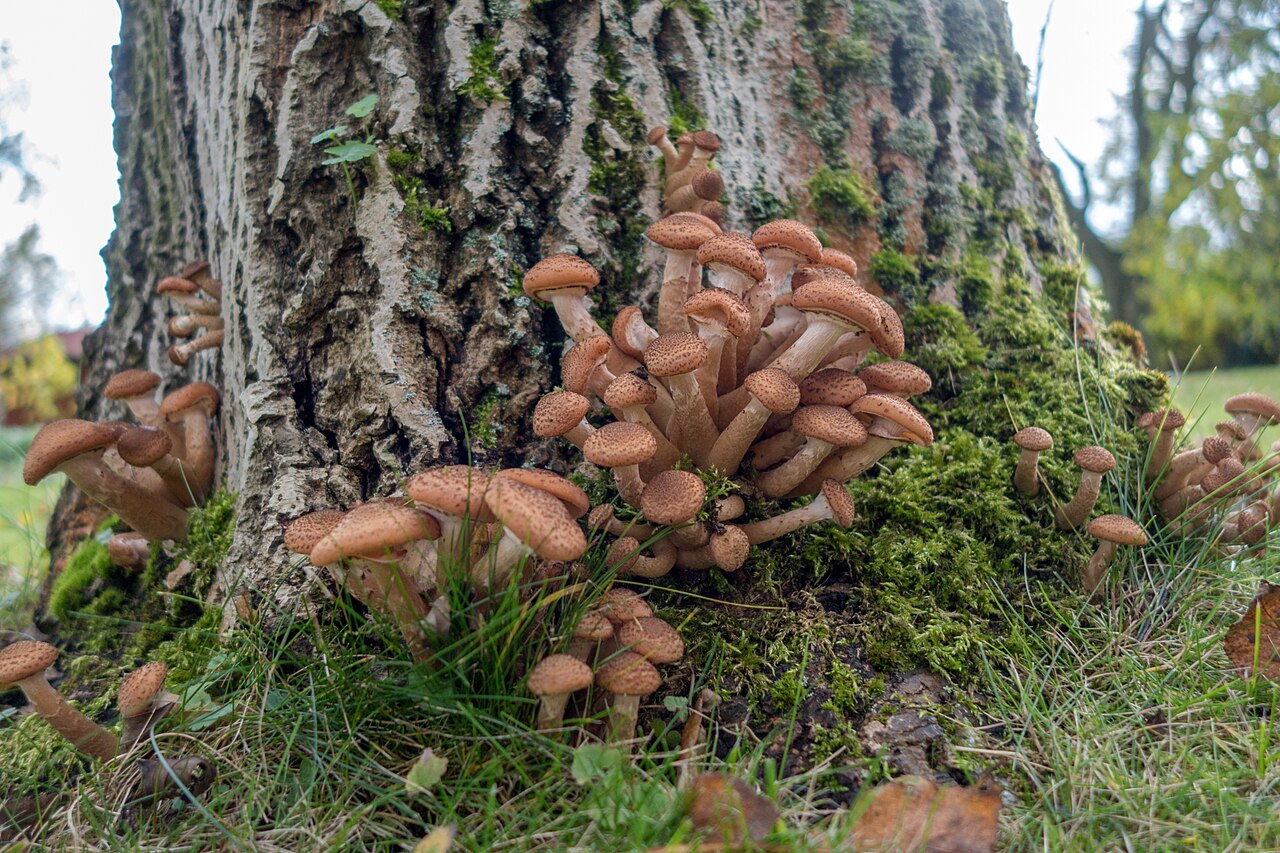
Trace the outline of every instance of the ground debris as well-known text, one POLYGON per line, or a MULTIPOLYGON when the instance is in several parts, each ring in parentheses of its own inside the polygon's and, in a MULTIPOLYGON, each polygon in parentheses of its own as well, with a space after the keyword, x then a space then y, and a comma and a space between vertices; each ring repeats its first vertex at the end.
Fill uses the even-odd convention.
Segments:
POLYGON ((876 787, 869 795, 869 804, 858 817, 847 843, 842 849, 862 851, 924 851, 928 853, 989 853, 995 848, 998 816, 1002 803, 1002 788, 991 777, 984 775, 972 786, 940 786, 932 780, 918 777, 903 777, 876 787))
POLYGON ((1247 675, 1258 673, 1272 679, 1280 679, 1280 585, 1275 585, 1263 580, 1258 593, 1241 619, 1228 630, 1224 640, 1225 651, 1233 666, 1241 670, 1247 675))

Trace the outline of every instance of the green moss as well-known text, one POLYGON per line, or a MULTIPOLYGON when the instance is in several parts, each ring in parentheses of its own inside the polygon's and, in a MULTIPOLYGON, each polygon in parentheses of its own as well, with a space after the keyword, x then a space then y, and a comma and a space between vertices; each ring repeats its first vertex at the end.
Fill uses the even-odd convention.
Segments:
POLYGON ((711 7, 703 0, 663 0, 664 8, 682 10, 688 14, 700 31, 708 24, 714 20, 714 13, 711 7))
POLYGON ((759 178, 749 190, 739 195, 737 206, 753 229, 767 222, 779 219, 794 218, 796 214, 796 202, 788 193, 788 200, 784 202, 765 188, 763 178, 759 178))
POLYGON ((937 140, 932 122, 923 118, 905 118, 888 137, 887 144, 893 150, 904 154, 922 166, 927 166, 932 160, 937 147, 937 140))
POLYGON ((504 426, 497 414, 504 395, 496 387, 486 393, 472 411, 467 423, 470 439, 486 450, 493 450, 497 447, 499 436, 504 426))
POLYGON ((460 94, 487 103, 507 97, 507 84, 499 79, 497 65, 497 52, 498 36, 492 35, 478 40, 472 47, 468 60, 471 75, 455 89, 460 94))
POLYGON ((833 168, 823 165, 805 183, 810 195, 810 203, 822 221, 830 224, 853 225, 869 219, 874 213, 873 195, 860 174, 851 167, 833 168))
POLYGON ((1001 55, 984 54, 980 56, 970 71, 969 82, 975 104, 980 107, 988 107, 994 104, 1002 95, 1004 84, 1004 66, 1001 55))
POLYGON ((940 377, 951 377, 971 371, 974 365, 980 365, 987 360, 987 349, 970 328, 963 314, 950 305, 940 303, 918 306, 903 318, 907 352, 911 361, 921 367, 932 377, 939 377, 935 382, 935 394, 946 387, 940 377))
POLYGON ((404 200, 404 213, 412 219, 422 231, 427 233, 436 232, 447 234, 452 233, 453 225, 448 207, 430 201, 425 181, 413 172, 420 160, 417 154, 403 149, 392 149, 387 156, 387 163, 392 175, 393 182, 404 200))
POLYGON ((404 8, 404 4, 403 0, 374 0, 377 7, 385 13, 390 19, 398 21, 403 19, 404 8))
POLYGON ((957 294, 966 315, 972 316, 987 309, 995 295, 996 286, 988 264, 982 258, 968 257, 963 263, 957 281, 957 294))
POLYGON ((80 544, 69 558, 51 586, 48 604, 48 613, 60 620, 66 620, 71 612, 85 607, 92 597, 110 577, 115 569, 105 545, 105 539, 95 536, 87 539, 80 544))
POLYGON ((668 89, 668 121, 671 134, 674 138, 706 127, 705 117, 693 102, 685 97, 677 88, 672 87, 668 89))
POLYGON ((875 254, 871 259, 870 272, 873 279, 889 294, 900 295, 910 304, 921 301, 923 296, 920 273, 914 258, 891 248, 886 248, 875 254))

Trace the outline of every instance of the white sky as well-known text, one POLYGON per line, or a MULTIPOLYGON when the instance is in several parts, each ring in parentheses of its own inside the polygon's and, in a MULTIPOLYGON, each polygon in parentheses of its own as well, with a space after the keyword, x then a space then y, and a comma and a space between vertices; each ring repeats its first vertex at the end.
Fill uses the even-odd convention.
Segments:
MULTIPOLYGON (((63 273, 62 285, 41 302, 45 321, 58 329, 100 322, 106 307, 104 266, 98 254, 113 230, 112 208, 118 199, 118 175, 112 143, 109 70, 111 46, 118 40, 119 12, 112 0, 75 0, 69 3, 5 3, 0 39, 11 44, 12 76, 26 86, 27 102, 9 105, 10 129, 21 130, 37 155, 34 169, 43 185, 43 194, 32 203, 16 205, 17 181, 0 182, 0 245, 8 242, 33 221, 40 223, 43 249, 55 257, 63 273)), ((1115 95, 1124 89, 1127 73, 1124 51, 1134 33, 1134 12, 1141 0, 1057 0, 1046 43, 1038 115, 1041 145, 1052 159, 1063 161, 1058 139, 1086 162, 1096 161, 1107 139, 1100 121, 1115 112, 1115 95)), ((1015 44, 1033 74, 1040 30, 1050 0, 1009 0, 1015 44)))

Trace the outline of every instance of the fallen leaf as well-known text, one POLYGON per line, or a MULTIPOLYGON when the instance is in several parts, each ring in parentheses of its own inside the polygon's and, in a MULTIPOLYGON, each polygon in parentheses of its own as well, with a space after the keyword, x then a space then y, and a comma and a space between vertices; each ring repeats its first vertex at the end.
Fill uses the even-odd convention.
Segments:
POLYGON ((452 825, 437 828, 419 841, 415 847, 413 853, 448 853, 452 846, 456 831, 452 825))
POLYGON ((931 780, 919 777, 904 777, 879 786, 870 792, 868 806, 858 817, 846 846, 840 849, 889 853, 992 853, 997 839, 997 821, 1002 802, 1002 788, 985 774, 975 785, 965 787, 950 785, 943 787, 931 780))
POLYGON ((1262 580, 1260 589, 1242 618, 1229 629, 1224 639, 1225 651, 1232 664, 1247 675, 1257 672, 1271 679, 1280 679, 1280 587, 1262 580))
POLYGON ((687 813, 697 830, 710 830, 716 838, 731 846, 741 846, 748 840, 759 843, 771 832, 779 819, 778 809, 771 800, 761 795, 741 779, 724 774, 708 773, 695 777, 690 786, 687 813))
POLYGON ((429 792, 443 777, 448 767, 448 760, 441 756, 435 756, 432 749, 428 746, 406 776, 406 789, 409 794, 420 794, 429 792))

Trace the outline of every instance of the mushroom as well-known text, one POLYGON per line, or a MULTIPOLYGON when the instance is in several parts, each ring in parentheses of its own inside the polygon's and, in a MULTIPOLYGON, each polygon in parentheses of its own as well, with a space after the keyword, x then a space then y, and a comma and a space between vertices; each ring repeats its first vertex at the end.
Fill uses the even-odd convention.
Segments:
POLYGON ((569 656, 586 663, 601 643, 614 638, 614 625, 603 613, 596 611, 588 611, 582 615, 574 630, 567 651, 569 656))
POLYGON ((148 736, 155 723, 168 714, 179 701, 179 697, 164 690, 164 681, 167 674, 166 664, 151 661, 131 673, 122 682, 116 699, 123 721, 119 752, 126 753, 131 752, 137 744, 148 736))
POLYGON ((675 545, 665 539, 654 541, 651 547, 655 555, 651 557, 642 552, 643 546, 640 541, 633 536, 623 536, 615 541, 610 547, 606 556, 606 564, 615 567, 617 573, 653 579, 664 576, 676 565, 677 551, 675 545))
POLYGON ((603 530, 615 536, 620 537, 631 535, 640 540, 647 540, 654 537, 655 531, 653 527, 634 520, 625 522, 616 518, 613 505, 608 504, 600 504, 591 510, 588 516, 588 528, 592 531, 603 530))
POLYGON ((838 406, 815 405, 798 408, 792 420, 792 429, 806 440, 802 448, 779 466, 767 471, 758 478, 757 485, 766 497, 776 498, 788 493, 803 481, 837 448, 855 447, 868 442, 868 430, 851 412, 838 406))
POLYGON ((540 398, 535 406, 533 416, 533 428, 535 435, 546 438, 563 436, 581 450, 594 428, 584 419, 590 407, 590 401, 584 395, 571 391, 561 390, 551 392, 540 398))
POLYGON ((92 721, 70 705, 47 681, 44 671, 53 664, 58 654, 56 648, 44 642, 22 640, 13 643, 0 650, 0 685, 19 687, 33 707, 53 728, 83 754, 104 761, 114 758, 118 751, 118 742, 115 736, 92 721))
POLYGON ((609 712, 610 720, 610 739, 614 741, 629 741, 634 737, 639 708, 640 699, 653 693, 661 686, 661 676, 650 662, 636 652, 624 651, 618 653, 599 666, 595 675, 596 684, 613 696, 609 712))
POLYGON ((663 157, 666 173, 674 173, 676 164, 680 156, 667 135, 667 128, 656 126, 648 131, 646 139, 648 145, 658 148, 663 157))
POLYGON ((611 335, 616 346, 629 356, 639 361, 643 361, 643 352, 653 340, 658 336, 658 332, 648 325, 638 307, 633 305, 622 308, 615 317, 611 330, 611 335))
POLYGON ((1247 392, 1229 398, 1224 405, 1225 409, 1245 431, 1246 435, 1236 450, 1237 454, 1242 461, 1247 461, 1251 458, 1259 437, 1266 426, 1280 422, 1280 404, 1271 398, 1256 392, 1247 392))
POLYGON ((222 284, 210 274, 210 264, 204 260, 198 260, 185 265, 181 272, 181 277, 195 284, 213 299, 218 301, 222 299, 222 284))
POLYGON ((776 368, 766 368, 746 376, 744 386, 751 396, 746 406, 729 423, 714 444, 708 458, 708 466, 726 475, 737 471, 748 449, 771 414, 786 415, 795 410, 800 401, 800 389, 786 372, 776 368))
POLYGON ((693 172, 688 182, 677 188, 666 197, 664 207, 671 212, 697 212, 706 202, 716 200, 724 194, 725 186, 723 179, 719 173, 712 169, 704 167, 693 172))
POLYGON ((1075 464, 1081 469, 1081 479, 1076 493, 1070 502, 1058 507, 1055 516, 1055 521, 1058 528, 1064 530, 1073 530, 1081 527, 1092 511, 1099 497, 1102 477, 1104 473, 1113 469, 1116 463, 1113 455, 1104 448, 1097 446, 1090 446, 1078 450, 1074 457, 1075 464))
POLYGON ((149 540, 183 539, 187 530, 187 512, 164 496, 153 492, 107 468, 102 461, 104 451, 115 442, 125 426, 68 419, 51 422, 40 429, 29 446, 23 468, 24 483, 34 485, 53 472, 63 472, 90 498, 111 508, 127 524, 149 540))
POLYGON ((857 399, 849 409, 866 424, 868 439, 864 444, 845 449, 829 457, 798 487, 787 495, 793 497, 817 493, 823 479, 830 478, 844 483, 864 472, 895 447, 910 444, 926 447, 932 444, 934 437, 932 429, 925 417, 907 401, 894 395, 869 394, 857 399))
POLYGON ((553 654, 539 662, 529 673, 527 683, 529 691, 540 699, 537 715, 537 726, 540 731, 549 731, 560 726, 567 701, 574 692, 587 688, 592 684, 594 676, 590 667, 580 660, 568 654, 553 654))
POLYGON ((129 531, 112 535, 105 544, 113 564, 123 569, 138 569, 146 565, 150 558, 150 547, 146 538, 136 532, 129 531))
POLYGON ((205 382, 195 382, 182 387, 166 395, 160 406, 160 414, 167 422, 181 425, 183 438, 182 450, 175 454, 181 457, 186 481, 189 485, 189 493, 198 496, 208 495, 212 490, 215 458, 215 449, 210 429, 211 419, 218 409, 220 396, 216 388, 205 382))
POLYGON ((573 340, 582 341, 592 336, 602 335, 603 331, 592 316, 587 295, 600 281, 598 272, 584 260, 574 255, 554 254, 541 260, 525 273, 522 283, 525 294, 534 300, 552 303, 564 328, 573 340))
POLYGON ((708 348, 698 337, 690 333, 673 333, 658 336, 645 352, 645 364, 650 374, 666 380, 674 402, 674 422, 679 432, 679 440, 673 442, 690 455, 699 467, 706 465, 711 448, 718 437, 718 432, 694 374, 707 360, 708 348))
POLYGON ((1033 497, 1038 494, 1040 487, 1037 471, 1039 454, 1053 447, 1053 438, 1045 429, 1028 425, 1014 434, 1014 442, 1021 449, 1013 480, 1016 490, 1025 495, 1033 497))
POLYGON ((1232 445, 1227 439, 1215 434, 1204 439, 1199 447, 1178 453, 1170 461, 1153 493, 1155 500, 1162 501, 1177 492, 1190 482, 1198 482, 1221 461, 1232 454, 1232 445))
POLYGON ((220 302, 208 299, 202 295, 200 287, 195 283, 179 276, 165 277, 157 284, 156 293, 172 300, 181 306, 196 313, 216 315, 220 313, 221 307, 220 302))
POLYGON ((892 360, 865 367, 858 372, 857 377, 865 383, 866 393, 887 393, 906 398, 927 393, 932 389, 932 381, 926 372, 917 366, 905 361, 892 360))
POLYGON ((714 284, 743 298, 755 284, 765 278, 767 270, 762 256, 750 239, 744 235, 731 232, 725 232, 712 237, 699 246, 696 257, 698 263, 708 271, 714 284))
POLYGON ((653 458, 657 450, 657 444, 652 434, 642 425, 623 421, 607 424, 596 431, 585 442, 583 452, 588 461, 600 467, 613 469, 617 488, 622 499, 634 507, 639 507, 644 484, 639 472, 639 466, 653 458))
POLYGON ((178 366, 187 366, 192 356, 199 352, 219 347, 223 344, 225 336, 225 330, 221 328, 214 328, 186 343, 170 346, 167 351, 167 355, 172 363, 178 366))
POLYGON ((494 477, 483 499, 496 519, 502 523, 504 531, 497 547, 474 563, 471 570, 473 580, 483 589, 493 589, 505 583, 520 559, 536 556, 555 561, 570 561, 578 559, 588 547, 583 533, 560 501, 546 492, 511 479, 494 477))
POLYGON ((676 557, 677 566, 687 569, 704 570, 715 566, 726 572, 735 572, 744 565, 749 553, 750 543, 747 536, 738 525, 707 525, 711 529, 708 535, 706 544, 694 548, 679 550, 676 557))
POLYGON ((826 479, 822 483, 817 497, 805 507, 794 509, 768 519, 740 526, 751 545, 757 545, 785 535, 806 525, 826 520, 833 520, 840 526, 846 528, 851 526, 855 517, 855 506, 845 487, 836 480, 826 479))
POLYGON ((646 231, 646 237, 666 251, 666 260, 662 276, 662 285, 659 293, 657 330, 659 334, 666 334, 689 331, 688 322, 682 312, 683 305, 689 296, 697 265, 696 255, 699 248, 704 242, 721 233, 718 225, 702 216, 672 215, 654 222, 646 231))
MULTIPOLYGON (((296 518, 286 526, 283 533, 283 543, 290 552, 308 557, 318 542, 332 532, 346 515, 345 511, 333 509, 321 509, 296 518)), ((335 584, 345 589, 358 600, 367 603, 368 594, 358 571, 351 568, 341 560, 328 565, 327 568, 335 584)))
POLYGON ((184 338, 190 337, 199 329, 204 328, 210 330, 223 330, 224 322, 221 316, 206 314, 189 314, 170 317, 167 324, 169 332, 173 337, 184 338))
POLYGON ((727 210, 724 204, 718 201, 708 201, 700 208, 699 213, 712 221, 717 225, 722 228, 727 224, 727 210))
MULTIPOLYGON (((647 483, 641 498, 641 511, 648 520, 658 525, 686 525, 695 520, 706 498, 706 487, 697 475, 687 471, 672 470, 658 473, 647 483)), ((680 547, 698 547, 706 542, 706 530, 697 525, 674 530, 671 534, 672 541, 680 547)))
POLYGON ((841 335, 851 331, 865 330, 869 332, 880 323, 881 301, 854 284, 829 276, 809 283, 793 294, 792 305, 806 314, 808 325, 798 339, 775 359, 771 366, 785 370, 798 381, 810 374, 841 335))
POLYGON ((627 622, 653 615, 651 608, 640 595, 631 590, 620 587, 613 587, 605 592, 601 597, 596 611, 604 616, 615 628, 627 622))
POLYGON ((122 460, 132 466, 154 470, 163 482, 168 497, 181 506, 188 507, 196 506, 203 502, 206 495, 192 477, 188 477, 184 462, 171 455, 172 444, 168 433, 146 426, 138 426, 125 431, 117 441, 116 450, 122 460))
POLYGON ((1184 416, 1175 409, 1168 409, 1150 413, 1152 429, 1157 432, 1146 464, 1144 476, 1148 484, 1154 483, 1169 462, 1172 455, 1177 430, 1186 422, 1184 416))
POLYGON ((689 297, 682 310, 694 321, 700 339, 706 344, 708 352, 706 360, 697 372, 697 378, 712 419, 716 418, 720 389, 732 389, 736 384, 736 366, 733 360, 722 357, 727 345, 735 342, 750 330, 750 314, 745 303, 741 298, 722 288, 708 287, 689 297))
POLYGON ((649 414, 648 408, 658 401, 658 390, 636 370, 618 376, 605 390, 603 397, 605 404, 627 422, 640 425, 648 430, 656 443, 656 451, 650 463, 641 468, 642 475, 650 476, 658 471, 673 467, 682 454, 668 439, 649 414))
POLYGON ((667 664, 679 662, 684 656, 684 643, 675 628, 662 619, 653 616, 639 618, 621 625, 617 632, 617 640, 624 649, 639 654, 654 664, 667 664))
POLYGON ((159 422, 159 404, 155 398, 155 392, 161 381, 160 375, 147 370, 131 369, 118 372, 112 376, 103 389, 103 396, 108 399, 121 401, 125 403, 135 418, 141 423, 148 426, 157 426, 159 422))
POLYGON ((578 519, 586 515, 590 509, 590 498, 584 490, 564 477, 549 470, 538 468, 505 468, 492 475, 496 478, 510 479, 549 494, 560 502, 571 518, 578 519))
POLYGON ((1095 593, 1103 578, 1105 571, 1111 562, 1117 545, 1132 545, 1141 546, 1147 543, 1148 537, 1138 524, 1125 516, 1109 514, 1097 517, 1090 522, 1087 528, 1088 533, 1099 540, 1099 546, 1089 561, 1081 577, 1082 586, 1088 592, 1095 593))
POLYGON ((469 563, 468 552, 477 530, 496 519, 483 500, 489 485, 489 479, 481 470, 465 465, 452 465, 429 469, 409 477, 405 484, 405 491, 420 508, 424 508, 436 518, 441 527, 441 536, 437 546, 437 551, 441 572, 450 572, 469 563))

